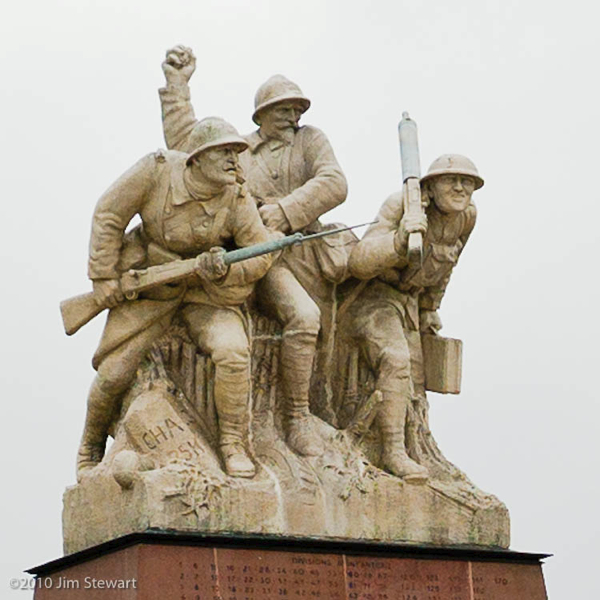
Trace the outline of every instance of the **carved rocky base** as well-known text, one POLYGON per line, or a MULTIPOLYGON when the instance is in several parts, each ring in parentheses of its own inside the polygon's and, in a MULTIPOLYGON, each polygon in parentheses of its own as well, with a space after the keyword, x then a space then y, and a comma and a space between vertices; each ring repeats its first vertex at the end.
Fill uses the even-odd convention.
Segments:
POLYGON ((301 458, 289 449, 273 424, 255 423, 254 459, 258 465, 257 475, 251 479, 226 477, 211 445, 195 432, 177 398, 165 390, 156 387, 138 396, 128 413, 105 460, 76 486, 67 489, 64 499, 63 528, 65 553, 69 554, 123 535, 152 528, 212 532, 244 532, 380 540, 401 540, 424 543, 481 545, 507 547, 509 540, 509 523, 507 510, 494 496, 468 495, 460 485, 446 486, 434 480, 425 485, 411 485, 372 466, 350 440, 347 432, 336 430, 314 416, 315 424, 326 443, 327 451, 322 457, 301 458))
POLYGON ((100 600, 109 597, 115 600, 163 600, 167 598, 185 598, 192 600, 277 600, 304 597, 325 600, 361 600, 384 599, 421 600, 547 600, 540 560, 548 556, 507 551, 376 543, 328 541, 268 536, 207 536, 151 531, 140 534, 133 534, 29 570, 37 576, 35 600, 78 600, 82 598, 100 600))
POLYGON ((395 540, 443 545, 509 546, 509 518, 507 508, 494 496, 477 489, 462 472, 443 458, 426 426, 426 411, 413 410, 414 449, 408 450, 429 469, 430 477, 424 486, 409 483, 378 469, 377 430, 370 426, 373 409, 368 400, 376 396, 365 382, 364 390, 357 395, 359 408, 345 429, 338 429, 313 415, 313 427, 325 442, 326 451, 321 457, 303 458, 288 448, 282 428, 276 382, 279 339, 273 324, 265 321, 254 326, 252 404, 249 408, 249 436, 246 445, 258 471, 251 480, 226 476, 217 447, 217 419, 212 398, 212 365, 177 330, 156 345, 149 360, 139 369, 137 381, 123 401, 121 413, 114 423, 114 441, 101 464, 87 473, 78 485, 68 488, 64 494, 63 535, 66 555, 130 533, 142 532, 150 528, 188 532, 233 532, 375 540, 395 540))

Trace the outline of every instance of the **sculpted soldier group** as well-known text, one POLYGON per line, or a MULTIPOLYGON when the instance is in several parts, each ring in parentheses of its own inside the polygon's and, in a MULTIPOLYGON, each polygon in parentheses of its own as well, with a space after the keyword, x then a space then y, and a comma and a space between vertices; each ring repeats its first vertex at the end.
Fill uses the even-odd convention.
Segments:
POLYGON ((110 307, 106 328, 93 362, 98 372, 90 391, 86 421, 78 457, 78 478, 102 461, 109 428, 141 362, 157 339, 168 329, 177 313, 198 349, 214 361, 214 401, 218 418, 218 444, 224 470, 232 477, 253 477, 257 470, 248 446, 251 351, 246 302, 279 323, 282 330, 279 365, 284 430, 288 447, 301 456, 321 456, 325 445, 313 425, 309 398, 318 342, 332 333, 336 286, 343 281, 352 292, 339 318, 338 331, 359 347, 383 397, 375 418, 383 438, 382 466, 387 472, 414 483, 426 481, 429 470, 408 455, 405 440, 406 415, 410 403, 424 397, 425 389, 421 335, 437 335, 441 325, 437 312, 452 270, 475 224, 475 209, 470 196, 484 184, 473 163, 463 156, 445 155, 436 160, 421 181, 423 211, 417 219, 405 212, 401 193, 391 194, 361 241, 323 244, 318 251, 308 243, 227 266, 223 249, 248 247, 295 232, 313 233, 325 228, 317 219, 346 199, 347 183, 325 135, 316 128, 299 125, 299 119, 311 104, 297 85, 279 74, 270 78, 257 91, 253 118, 258 130, 242 138, 231 124, 214 117, 196 121, 187 85, 196 65, 190 49, 179 46, 169 50, 163 68, 168 83, 160 92, 167 150, 147 155, 128 171, 101 197, 94 214, 90 247, 89 273, 99 307, 110 307), (182 281, 154 287, 130 302, 124 300, 118 277, 129 270, 164 264, 198 256, 196 274, 182 281), (421 265, 408 264, 408 236, 415 232, 423 234, 423 260, 421 265), (136 213, 143 223, 126 234, 126 228, 136 213))

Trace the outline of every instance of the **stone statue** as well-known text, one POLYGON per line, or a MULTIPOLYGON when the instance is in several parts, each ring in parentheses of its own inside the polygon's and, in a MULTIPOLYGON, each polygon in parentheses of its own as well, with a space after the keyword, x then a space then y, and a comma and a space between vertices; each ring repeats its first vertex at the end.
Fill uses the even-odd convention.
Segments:
MULTIPOLYGON (((310 126, 299 126, 299 119, 311 104, 296 84, 281 75, 275 75, 261 85, 256 94, 253 119, 260 129, 244 137, 250 148, 240 156, 249 191, 257 203, 261 217, 268 228, 281 232, 318 231, 321 227, 318 218, 345 200, 347 191, 346 181, 324 132, 310 126)), ((308 418, 310 385, 322 313, 325 319, 326 336, 331 330, 331 307, 335 300, 333 283, 345 277, 347 260, 344 241, 349 237, 323 242, 322 251, 317 253, 312 245, 299 246, 286 250, 257 286, 257 303, 261 311, 278 321, 283 328, 281 346, 280 373, 285 403, 287 437, 290 447, 302 455, 317 456, 324 451, 322 440, 314 432, 308 418)), ((160 90, 165 138, 168 148, 189 150, 190 136, 196 121, 190 101, 188 82, 195 69, 195 59, 191 49, 179 46, 168 51, 163 67, 168 86, 160 90)))
POLYGON ((128 533, 154 528, 184 531, 260 533, 446 544, 509 545, 509 522, 506 507, 495 497, 478 489, 459 469, 443 458, 428 428, 426 390, 459 391, 458 341, 440 337, 438 308, 453 269, 476 220, 471 194, 484 184, 471 160, 455 155, 440 156, 421 180, 420 173, 387 200, 362 240, 318 218, 346 199, 346 181, 324 133, 298 121, 311 104, 296 84, 277 74, 257 90, 253 118, 260 128, 244 138, 229 124, 215 116, 198 121, 191 106, 188 84, 196 63, 188 47, 170 48, 162 66, 168 84, 160 92, 165 139, 169 148, 146 156, 115 182, 101 198, 94 213, 88 268, 95 292, 72 299, 62 303, 64 326, 69 335, 107 306, 110 310, 102 339, 93 359, 97 374, 90 391, 85 426, 78 456, 78 483, 65 491, 63 521, 65 552, 74 552, 128 533), (134 215, 141 216, 142 225, 127 229, 134 215), (115 440, 106 451, 107 435, 115 440))
POLYGON ((219 421, 219 446, 226 472, 231 476, 252 477, 256 469, 245 448, 248 413, 250 353, 245 316, 240 307, 252 291, 254 283, 266 273, 271 264, 271 256, 265 255, 228 267, 222 261, 222 253, 214 250, 231 243, 243 247, 267 241, 269 237, 253 201, 239 182, 238 154, 248 146, 231 124, 213 116, 196 123, 190 135, 191 152, 161 151, 144 157, 111 186, 98 202, 94 215, 90 245, 89 275, 96 294, 111 309, 101 342, 92 362, 98 372, 90 390, 84 431, 78 455, 78 478, 102 460, 109 426, 119 409, 119 399, 132 383, 138 366, 153 344, 168 328, 176 311, 180 311, 191 338, 215 362, 214 395, 219 421), (142 294, 139 300, 124 302, 118 279, 120 274, 130 268, 163 263, 199 254, 201 260, 197 276, 177 285, 165 285, 142 294), (142 225, 125 234, 126 227, 136 213, 141 216, 142 225))
POLYGON ((411 404, 426 403, 421 335, 436 336, 442 324, 437 312, 453 269, 475 225, 476 210, 471 198, 473 191, 482 187, 483 181, 473 163, 466 157, 448 154, 435 160, 420 182, 425 213, 412 219, 405 214, 402 192, 393 193, 381 207, 376 221, 354 248, 350 257, 350 270, 355 277, 369 281, 360 290, 345 316, 340 329, 359 345, 363 355, 376 377, 376 388, 382 392, 383 398, 377 418, 381 430, 383 447, 382 464, 387 471, 408 481, 419 482, 427 479, 428 469, 414 460, 406 453, 405 434, 407 426, 407 412, 411 404), (423 235, 423 261, 421 265, 410 265, 407 254, 409 234, 418 232, 423 235))

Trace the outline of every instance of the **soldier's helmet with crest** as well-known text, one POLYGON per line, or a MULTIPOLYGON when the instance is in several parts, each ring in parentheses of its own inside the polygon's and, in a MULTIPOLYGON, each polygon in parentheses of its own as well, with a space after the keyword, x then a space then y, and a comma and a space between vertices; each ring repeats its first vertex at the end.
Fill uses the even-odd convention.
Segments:
POLYGON ((284 76, 282 75, 274 75, 260 86, 255 96, 255 110, 252 118, 255 123, 260 125, 260 114, 263 110, 281 102, 288 101, 292 101, 298 104, 302 108, 302 112, 306 112, 310 106, 311 102, 303 93, 299 86, 284 76))
POLYGON ((445 154, 433 161, 426 175, 421 178, 421 183, 430 180, 435 177, 440 175, 453 174, 467 175, 473 178, 475 182, 475 189, 479 189, 484 185, 484 181, 479 174, 475 164, 468 158, 464 156, 456 154, 445 154))

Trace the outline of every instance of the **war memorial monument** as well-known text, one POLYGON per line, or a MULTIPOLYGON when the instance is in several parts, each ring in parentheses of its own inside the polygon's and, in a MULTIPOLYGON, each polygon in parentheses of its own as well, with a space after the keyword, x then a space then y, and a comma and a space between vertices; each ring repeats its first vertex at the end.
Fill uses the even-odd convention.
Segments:
POLYGON ((92 218, 88 271, 93 291, 61 303, 63 322, 69 336, 106 309, 106 325, 92 360, 96 373, 87 398, 87 412, 76 460, 77 483, 65 491, 63 517, 64 557, 30 571, 55 584, 36 588, 36 600, 90 598, 212 600, 322 599, 329 600, 545 600, 540 555, 511 552, 509 512, 500 499, 480 489, 442 454, 429 427, 427 391, 458 394, 461 386, 461 340, 442 337, 438 311, 450 279, 476 223, 475 197, 485 181, 471 158, 451 153, 440 156, 421 174, 416 124, 405 112, 398 126, 402 167, 398 185, 362 229, 328 221, 328 211, 346 201, 347 182, 325 133, 303 122, 311 101, 296 83, 276 74, 257 88, 252 118, 258 128, 246 136, 220 117, 196 117, 188 85, 196 66, 192 50, 179 45, 168 50, 162 67, 167 81, 159 92, 166 146, 139 159, 99 199, 92 218), (136 584, 107 589, 58 589, 60 581, 78 581, 87 576, 136 584))

